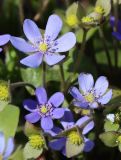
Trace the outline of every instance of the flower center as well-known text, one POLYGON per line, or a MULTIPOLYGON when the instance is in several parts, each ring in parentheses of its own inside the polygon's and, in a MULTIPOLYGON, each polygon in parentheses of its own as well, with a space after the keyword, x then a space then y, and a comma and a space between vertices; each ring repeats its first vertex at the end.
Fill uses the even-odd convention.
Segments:
POLYGON ((8 100, 9 96, 9 89, 7 85, 6 84, 2 84, 1 82, 0 87, 0 99, 1 101, 5 101, 8 100))
POLYGON ((116 142, 120 144, 121 142, 121 135, 117 138, 116 142))
POLYGON ((45 143, 43 137, 40 135, 31 135, 29 138, 29 142, 32 147, 36 149, 40 149, 44 144, 45 143))
POLYGON ((94 19, 92 17, 86 16, 84 17, 83 17, 81 21, 83 22, 81 23, 90 23, 94 21, 94 19))
POLYGON ((86 101, 92 103, 94 101, 94 97, 92 93, 87 94, 89 95, 85 95, 85 97, 86 101))
POLYGON ((96 6, 94 10, 96 13, 100 14, 104 14, 104 8, 100 6, 96 6))
POLYGON ((47 44, 45 43, 41 43, 39 46, 39 50, 43 52, 46 52, 48 48, 47 44))
POLYGON ((40 110, 41 113, 46 114, 48 112, 48 108, 44 105, 43 105, 40 110))
POLYGON ((79 135, 77 131, 72 131, 68 134, 67 138, 68 136, 69 141, 73 144, 80 145, 83 141, 82 137, 79 135))
POLYGON ((69 26, 74 26, 78 24, 78 20, 76 16, 74 15, 71 15, 67 16, 67 17, 66 21, 69 26))

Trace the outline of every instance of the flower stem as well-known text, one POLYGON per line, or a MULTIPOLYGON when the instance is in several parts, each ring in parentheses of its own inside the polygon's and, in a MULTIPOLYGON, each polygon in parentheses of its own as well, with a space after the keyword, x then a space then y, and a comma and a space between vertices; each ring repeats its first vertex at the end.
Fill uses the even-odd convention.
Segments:
POLYGON ((70 86, 71 82, 73 78, 74 77, 75 77, 77 71, 78 71, 80 64, 81 57, 84 55, 85 46, 86 42, 86 38, 88 30, 84 29, 82 42, 80 51, 78 55, 76 60, 74 69, 73 74, 72 74, 68 77, 66 85, 64 90, 65 94, 66 92, 70 86))
POLYGON ((102 41, 102 42, 105 52, 107 59, 109 67, 110 72, 112 69, 112 65, 109 51, 107 45, 106 41, 103 30, 102 29, 100 25, 99 30, 100 37, 102 41))
MULTIPOLYGON (((115 6, 113 2, 114 14, 115 18, 114 31, 116 32, 117 31, 118 19, 118 8, 119 0, 116 0, 116 2, 115 6)), ((113 42, 114 44, 114 52, 115 66, 116 70, 118 66, 118 46, 117 42, 118 42, 115 38, 113 42)))
POLYGON ((88 30, 84 29, 83 28, 84 33, 83 31, 83 37, 80 51, 77 57, 74 69, 74 73, 76 73, 78 71, 80 64, 81 57, 84 55, 85 46, 86 42, 86 38, 88 30))
POLYGON ((42 64, 42 83, 43 87, 47 88, 46 87, 46 65, 44 61, 42 64))
POLYGON ((31 87, 34 91, 36 89, 35 86, 32 85, 32 84, 25 82, 15 82, 17 83, 12 83, 11 82, 10 87, 12 90, 18 87, 27 86, 31 87))
POLYGON ((65 77, 64 73, 63 64, 60 64, 59 67, 61 80, 61 91, 63 91, 65 87, 65 77))

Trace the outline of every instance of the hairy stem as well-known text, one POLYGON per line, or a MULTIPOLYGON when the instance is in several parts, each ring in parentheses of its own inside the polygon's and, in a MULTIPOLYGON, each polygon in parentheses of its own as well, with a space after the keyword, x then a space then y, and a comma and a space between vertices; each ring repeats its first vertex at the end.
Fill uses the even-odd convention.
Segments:
POLYGON ((12 90, 16 88, 24 86, 28 86, 32 88, 34 91, 36 89, 35 86, 32 85, 32 84, 25 82, 15 82, 17 83, 12 83, 11 82, 10 87, 12 90))
MULTIPOLYGON (((115 5, 113 4, 114 10, 115 22, 114 29, 115 33, 117 31, 118 19, 118 8, 119 0, 116 0, 116 4, 115 5)), ((114 53, 115 65, 116 70, 118 66, 118 46, 117 42, 118 42, 115 38, 113 44, 114 42, 114 53)))
POLYGON ((86 42, 86 38, 88 30, 86 30, 84 29, 82 42, 80 51, 78 55, 76 60, 74 69, 73 74, 72 74, 68 77, 66 85, 64 90, 65 94, 66 92, 70 86, 70 85, 72 81, 73 77, 75 77, 77 71, 78 71, 80 64, 81 57, 84 55, 85 46, 86 42))
POLYGON ((74 69, 74 73, 78 71, 80 64, 81 57, 84 55, 85 46, 86 42, 86 38, 87 34, 88 31, 84 29, 82 42, 80 51, 77 57, 74 69))
POLYGON ((60 64, 59 67, 61 80, 61 91, 63 91, 65 87, 65 77, 64 73, 63 64, 60 64))
POLYGON ((46 65, 44 61, 42 64, 42 83, 43 87, 47 88, 46 87, 46 65))
POLYGON ((100 37, 102 41, 102 42, 105 52, 107 59, 109 67, 110 72, 112 69, 112 65, 109 51, 107 45, 106 40, 104 34, 104 33, 101 27, 99 27, 99 31, 100 37))

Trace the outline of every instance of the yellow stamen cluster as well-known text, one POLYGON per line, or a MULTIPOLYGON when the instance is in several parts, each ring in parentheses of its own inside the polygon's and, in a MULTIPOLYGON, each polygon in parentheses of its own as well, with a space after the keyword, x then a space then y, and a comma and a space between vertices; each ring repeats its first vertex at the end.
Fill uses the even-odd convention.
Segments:
POLYGON ((66 21, 69 26, 73 27, 77 25, 78 24, 78 20, 76 16, 77 15, 72 15, 74 14, 67 16, 66 21))
POLYGON ((121 142, 121 135, 117 138, 116 142, 120 144, 121 142))
POLYGON ((81 19, 82 23, 90 23, 94 22, 94 19, 92 17, 86 16, 81 19))
POLYGON ((1 83, 0 84, 0 99, 1 101, 5 101, 8 100, 9 96, 9 88, 7 84, 1 83))
POLYGON ((29 138, 29 143, 33 148, 38 149, 42 148, 45 143, 45 142, 42 136, 40 135, 31 135, 29 138))
POLYGON ((45 43, 41 43, 39 46, 39 50, 43 52, 46 52, 48 48, 47 44, 45 43))
POLYGON ((47 107, 43 105, 40 110, 40 112, 44 114, 48 112, 48 111, 47 107))
POLYGON ((83 114, 81 115, 86 115, 90 114, 90 110, 84 109, 82 109, 81 113, 83 114))
POLYGON ((94 97, 92 93, 87 94, 89 95, 85 95, 85 97, 86 101, 92 103, 94 101, 94 97))
POLYGON ((118 122, 118 124, 121 120, 121 114, 120 113, 116 113, 115 116, 115 122, 118 122))
POLYGON ((79 135, 77 131, 70 131, 67 137, 68 137, 68 139, 71 143, 76 145, 80 145, 83 141, 82 137, 79 135))
POLYGON ((100 14, 104 14, 104 8, 100 6, 96 6, 94 10, 96 13, 100 14))

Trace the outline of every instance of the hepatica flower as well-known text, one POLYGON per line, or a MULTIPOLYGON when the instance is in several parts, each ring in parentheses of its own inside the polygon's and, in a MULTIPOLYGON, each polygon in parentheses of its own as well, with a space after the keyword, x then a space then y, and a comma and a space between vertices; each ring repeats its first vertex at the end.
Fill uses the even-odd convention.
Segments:
POLYGON ((10 40, 14 47, 21 51, 25 53, 29 53, 29 56, 28 56, 20 61, 23 64, 30 67, 37 67, 41 64, 42 60, 43 60, 50 66, 55 64, 59 62, 66 57, 64 56, 66 55, 60 55, 57 53, 61 52, 65 52, 69 50, 74 46, 76 42, 76 38, 74 34, 75 33, 69 32, 65 34, 61 37, 57 39, 56 39, 62 27, 62 21, 59 16, 55 15, 51 15, 48 20, 46 27, 45 32, 43 36, 42 35, 39 28, 37 26, 32 20, 28 19, 25 20, 23 26, 23 30, 28 40, 28 42, 21 38, 11 36, 10 40))
POLYGON ((40 124, 41 126, 44 130, 48 129, 52 129, 53 127, 53 119, 60 119, 64 114, 64 108, 57 108, 63 103, 64 99, 64 95, 60 92, 57 92, 50 97, 48 101, 47 99, 47 95, 46 90, 42 87, 38 87, 35 92, 37 99, 37 101, 36 101, 29 99, 28 99, 23 102, 24 108, 31 112, 31 113, 25 116, 25 119, 31 123, 35 123, 40 120, 40 124))
POLYGON ((10 156, 14 149, 14 145, 13 138, 9 138, 7 142, 7 144, 5 144, 5 138, 3 133, 1 131, 0 134, 0 160, 7 160, 9 156, 10 156))
MULTIPOLYGON (((113 31, 112 34, 117 40, 121 41, 121 21, 119 20, 118 19, 117 26, 117 31, 113 31)), ((112 16, 110 18, 110 23, 112 27, 113 28, 114 28, 116 21, 115 23, 115 18, 116 17, 112 16)))
MULTIPOLYGON (((10 35, 8 34, 4 34, 6 35, 0 35, 0 46, 2 46, 6 44, 10 39, 10 35)), ((0 48, 0 53, 2 50, 2 48, 0 48)))
POLYGON ((69 157, 74 156, 78 154, 83 151, 87 152, 91 151, 94 146, 94 144, 92 140, 86 138, 85 136, 89 131, 93 129, 94 125, 94 122, 92 121, 88 122, 85 126, 85 124, 90 118, 87 116, 85 116, 81 118, 75 123, 74 122, 72 114, 70 111, 66 111, 64 115, 64 117, 61 121, 61 123, 63 127, 64 130, 60 130, 59 132, 59 129, 54 127, 53 129, 48 131, 52 136, 58 136, 56 135, 60 134, 60 138, 53 140, 50 143, 49 141, 49 145, 52 149, 61 151, 65 156, 69 157), (68 151, 71 146, 71 152, 73 152, 73 155, 70 156, 68 153, 68 151), (81 129, 78 130, 74 127, 80 127, 83 126, 81 129), (62 132, 62 136, 61 134, 62 132), (69 147, 68 145, 69 143, 69 147))
POLYGON ((102 76, 100 76, 96 81, 94 85, 94 80, 92 75, 90 74, 81 73, 78 78, 79 88, 79 90, 75 87, 70 88, 69 92, 74 98, 73 104, 76 106, 84 108, 98 108, 100 104, 101 105, 104 105, 108 103, 111 99, 112 95, 112 91, 111 89, 107 91, 109 84, 109 83, 106 77, 102 76))

